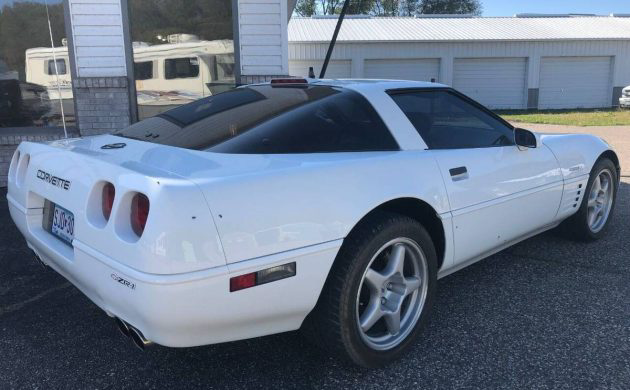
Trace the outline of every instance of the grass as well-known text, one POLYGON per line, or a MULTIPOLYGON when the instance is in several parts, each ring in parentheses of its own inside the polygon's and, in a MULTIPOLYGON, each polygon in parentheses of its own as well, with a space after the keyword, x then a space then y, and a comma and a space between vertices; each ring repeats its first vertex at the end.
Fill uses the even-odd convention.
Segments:
POLYGON ((610 109, 586 109, 564 110, 539 110, 523 111, 505 110, 497 111, 498 114, 508 121, 515 122, 580 126, 601 126, 624 125, 630 125, 630 109, 610 109))

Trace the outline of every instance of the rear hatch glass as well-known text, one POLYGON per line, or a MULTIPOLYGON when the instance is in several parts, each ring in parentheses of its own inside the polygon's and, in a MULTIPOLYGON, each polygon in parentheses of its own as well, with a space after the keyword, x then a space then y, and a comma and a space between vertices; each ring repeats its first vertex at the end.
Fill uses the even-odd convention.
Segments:
POLYGON ((321 152, 398 150, 398 145, 389 131, 370 103, 361 94, 348 89, 329 86, 282 86, 259 85, 239 88, 205 98, 170 110, 155 117, 146 119, 114 134, 120 136, 154 143, 191 149, 225 153, 271 154, 276 153, 308 153, 321 152))

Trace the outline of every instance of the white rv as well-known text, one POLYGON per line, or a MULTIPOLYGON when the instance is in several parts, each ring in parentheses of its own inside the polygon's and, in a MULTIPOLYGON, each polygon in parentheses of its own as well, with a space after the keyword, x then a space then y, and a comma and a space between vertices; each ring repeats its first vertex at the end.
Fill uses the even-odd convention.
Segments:
POLYGON ((72 88, 68 52, 67 47, 54 47, 56 48, 45 47, 35 48, 27 49, 25 53, 25 66, 26 82, 40 85, 44 87, 48 90, 48 95, 51 100, 55 100, 59 99, 59 93, 61 90, 61 99, 72 99, 72 88))
MULTIPOLYGON (((226 85, 234 83, 234 52, 232 40, 199 40, 197 36, 189 34, 173 34, 168 36, 166 44, 150 45, 143 42, 134 42, 134 71, 141 117, 151 116, 170 108, 213 94, 226 89, 226 85)), ((72 99, 71 79, 67 47, 56 48, 35 48, 26 50, 26 81, 45 86, 48 90, 51 99, 59 99, 58 87, 53 56, 54 50, 61 89, 61 98, 72 99)))

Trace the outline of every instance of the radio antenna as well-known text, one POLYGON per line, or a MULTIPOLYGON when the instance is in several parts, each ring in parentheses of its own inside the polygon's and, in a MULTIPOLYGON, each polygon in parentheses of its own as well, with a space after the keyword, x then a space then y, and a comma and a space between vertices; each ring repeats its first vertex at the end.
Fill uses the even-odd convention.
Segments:
POLYGON ((349 4, 351 0, 345 0, 338 19, 333 35, 332 39, 329 45, 325 59, 319 77, 320 79, 324 78, 336 41, 349 4))
POLYGON ((48 0, 46 0, 45 5, 48 23, 51 45, 54 66, 58 91, 60 108, 64 133, 64 136, 67 140, 68 136, 66 125, 65 115, 63 105, 63 101, 61 91, 61 84, 59 78, 59 74, 57 60, 55 52, 54 42, 49 11, 48 6, 48 0))

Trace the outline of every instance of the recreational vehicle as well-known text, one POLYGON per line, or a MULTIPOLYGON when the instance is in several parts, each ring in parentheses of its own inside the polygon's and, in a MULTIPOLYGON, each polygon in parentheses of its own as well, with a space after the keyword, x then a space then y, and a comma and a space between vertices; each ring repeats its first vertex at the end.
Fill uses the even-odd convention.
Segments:
MULTIPOLYGON (((153 45, 143 42, 133 42, 135 76, 140 118, 152 116, 176 106, 223 91, 234 84, 234 57, 232 40, 200 40, 197 36, 190 34, 172 34, 165 39, 168 43, 153 45)), ((50 99, 59 99, 59 89, 61 89, 61 98, 65 101, 73 98, 67 46, 54 48, 33 48, 26 51, 26 81, 47 87, 50 99)))

